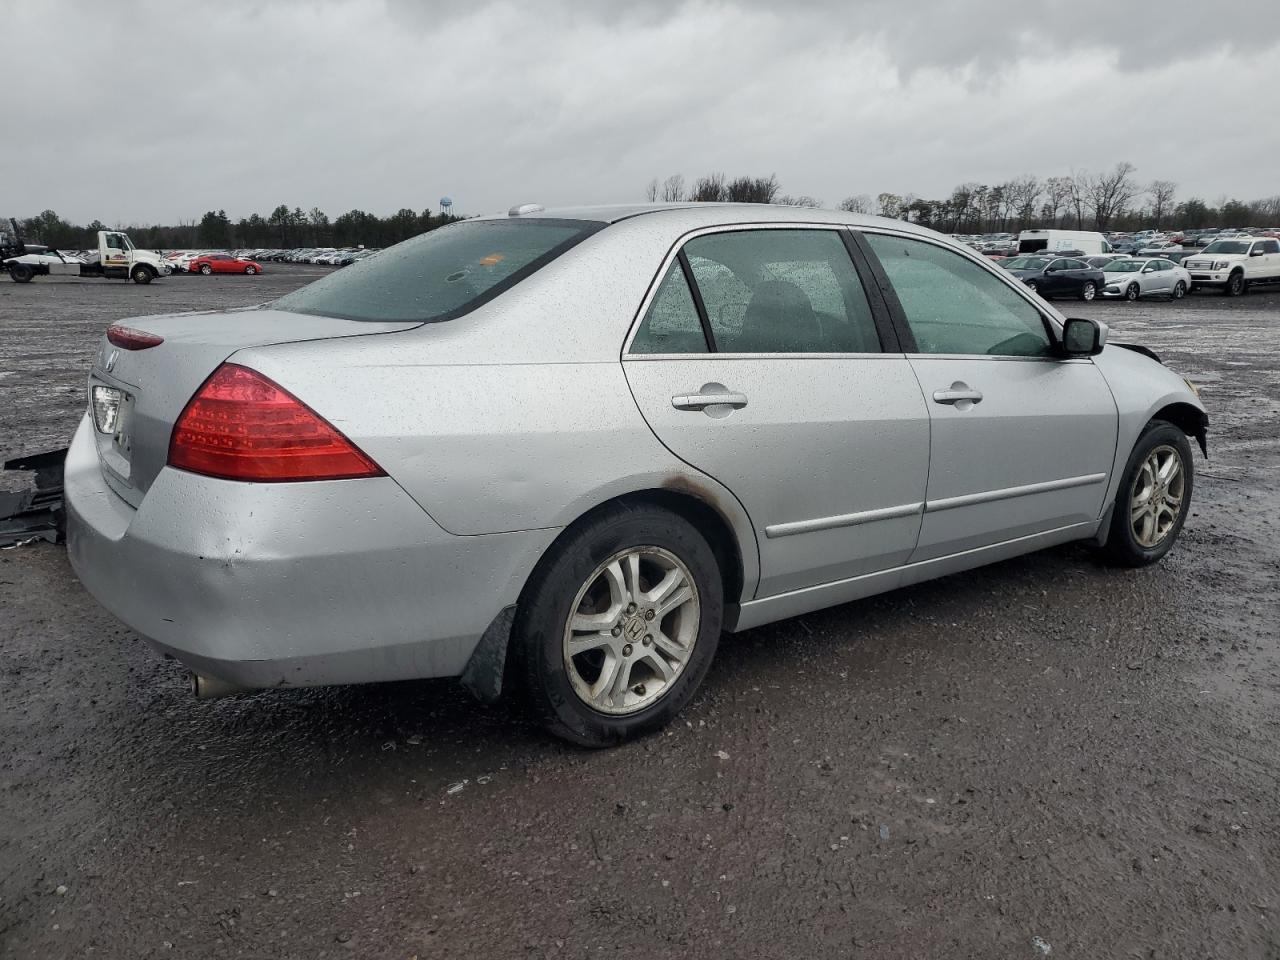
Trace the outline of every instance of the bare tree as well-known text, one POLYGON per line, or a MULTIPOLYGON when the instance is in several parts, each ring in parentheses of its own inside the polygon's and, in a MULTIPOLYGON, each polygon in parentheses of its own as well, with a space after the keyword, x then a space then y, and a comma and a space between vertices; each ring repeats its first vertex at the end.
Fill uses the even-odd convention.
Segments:
POLYGON ((877 200, 879 215, 884 217, 897 218, 900 214, 902 206, 902 199, 897 195, 889 192, 885 192, 878 195, 877 200))
POLYGON ((1148 187, 1146 192, 1151 199, 1155 229, 1161 228, 1163 217, 1173 209, 1177 186, 1176 182, 1165 180, 1155 180, 1148 187))
POLYGON ((780 205, 805 208, 817 208, 822 206, 821 201, 812 197, 805 195, 798 196, 784 195, 777 198, 774 202, 780 205))
POLYGON ((839 203, 839 209, 844 211, 863 214, 870 213, 873 208, 873 202, 870 196, 866 194, 861 194, 847 197, 839 203))
POLYGON ((1110 173, 1100 174, 1087 179, 1087 204, 1094 214, 1096 229, 1105 229, 1113 218, 1122 213, 1139 190, 1133 177, 1134 167, 1130 162, 1119 162, 1110 173))
POLYGON ((649 183, 646 189, 646 199, 651 203, 657 200, 659 188, 659 181, 655 176, 649 183))
POLYGON ((1047 222, 1045 226, 1052 228, 1058 226, 1059 216, 1064 209, 1071 193, 1070 178, 1061 176, 1047 178, 1044 189, 1046 199, 1041 209, 1043 216, 1047 222))
POLYGON ((677 173, 667 177, 662 186, 661 193, 661 197, 664 202, 679 202, 685 199, 685 187, 683 175, 677 173))
POLYGON ((724 173, 712 173, 701 177, 695 182, 688 199, 697 202, 720 202, 727 199, 726 179, 724 173))
POLYGON ((1014 178, 1005 185, 1005 194, 1012 215, 1024 229, 1035 217, 1036 206, 1043 189, 1037 177, 1027 174, 1014 178))
POLYGON ((1067 195, 1066 200, 1070 209, 1074 211, 1077 229, 1083 229, 1084 213, 1089 204, 1089 199, 1092 192, 1092 176, 1086 171, 1077 171, 1073 169, 1067 179, 1067 195))
POLYGON ((734 202, 767 203, 774 203, 780 187, 775 174, 768 177, 738 177, 728 184, 726 188, 727 200, 734 202))

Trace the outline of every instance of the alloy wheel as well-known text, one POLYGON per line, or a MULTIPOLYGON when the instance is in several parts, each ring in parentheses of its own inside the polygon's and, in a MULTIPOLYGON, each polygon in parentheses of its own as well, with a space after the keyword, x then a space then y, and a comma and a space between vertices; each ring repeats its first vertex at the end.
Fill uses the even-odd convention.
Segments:
POLYGON ((592 709, 613 716, 626 716, 644 710, 668 693, 689 660, 698 636, 701 604, 696 583, 688 567, 674 553, 653 545, 626 548, 600 564, 576 593, 563 635, 564 665, 576 695, 592 709))
POLYGON ((1130 523, 1135 541, 1145 549, 1155 548, 1167 537, 1179 518, 1182 509, 1185 489, 1185 474, 1181 454, 1174 446, 1162 445, 1153 449, 1147 456, 1135 477, 1130 496, 1130 523))

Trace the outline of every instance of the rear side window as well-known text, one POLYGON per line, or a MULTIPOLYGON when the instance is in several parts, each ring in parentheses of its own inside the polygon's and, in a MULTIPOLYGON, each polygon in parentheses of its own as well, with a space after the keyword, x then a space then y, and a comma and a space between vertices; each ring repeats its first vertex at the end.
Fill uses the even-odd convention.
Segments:
POLYGON ((628 351, 634 354, 682 354, 707 352, 707 343, 693 297, 679 262, 672 263, 628 351))
POLYGON ((1040 312, 997 277, 959 253, 923 241, 868 233, 867 239, 881 263, 898 298, 920 353, 935 354, 1016 356, 1051 356, 1051 344, 1040 312))
POLYGON ((590 221, 505 219, 464 221, 426 233, 385 250, 270 303, 274 309, 360 321, 442 321, 463 315, 521 281, 605 224, 590 221))
POLYGON ((847 353, 880 352, 881 347, 865 292, 839 233, 819 230, 762 229, 711 234, 691 240, 684 248, 719 351, 733 353, 847 353))

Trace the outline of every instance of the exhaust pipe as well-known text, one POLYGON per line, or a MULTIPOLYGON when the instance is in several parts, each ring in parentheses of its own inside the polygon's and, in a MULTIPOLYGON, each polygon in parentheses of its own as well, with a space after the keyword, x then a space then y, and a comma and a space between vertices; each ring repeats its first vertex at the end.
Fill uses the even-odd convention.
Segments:
POLYGON ((193 672, 189 675, 191 691, 197 699, 205 700, 235 695, 249 691, 251 688, 233 684, 215 677, 200 674, 193 672))

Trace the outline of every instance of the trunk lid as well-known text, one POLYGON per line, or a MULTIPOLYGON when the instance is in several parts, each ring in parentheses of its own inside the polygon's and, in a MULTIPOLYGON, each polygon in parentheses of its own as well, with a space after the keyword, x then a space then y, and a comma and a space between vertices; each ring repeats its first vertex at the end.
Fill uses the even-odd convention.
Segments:
POLYGON ((256 308, 242 310, 192 313, 125 320, 120 325, 164 337, 161 345, 134 351, 111 344, 104 334, 89 376, 88 399, 92 417, 95 387, 112 388, 120 406, 110 432, 95 431, 99 459, 107 484, 134 507, 139 506, 150 485, 166 463, 173 424, 193 395, 220 364, 243 348, 291 342, 384 334, 414 329, 420 323, 355 321, 256 308))

